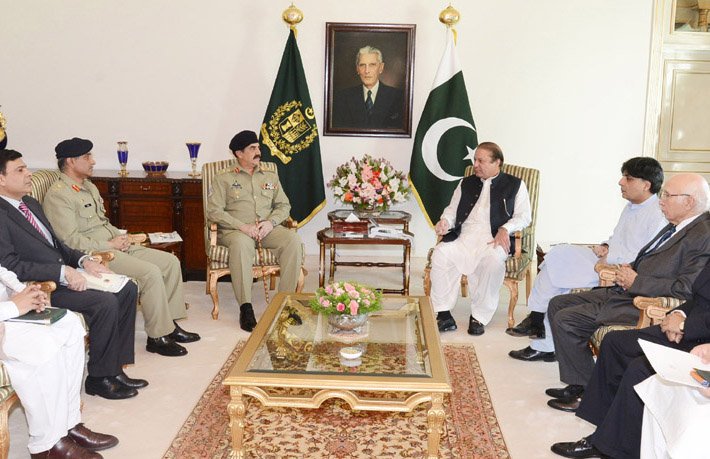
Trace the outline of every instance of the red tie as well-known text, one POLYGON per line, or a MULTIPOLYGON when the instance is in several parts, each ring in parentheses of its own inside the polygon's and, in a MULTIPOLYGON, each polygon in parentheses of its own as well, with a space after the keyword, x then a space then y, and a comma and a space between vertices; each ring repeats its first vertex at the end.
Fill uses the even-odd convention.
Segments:
POLYGON ((31 225, 46 239, 47 237, 37 222, 27 206, 24 202, 20 202, 19 206, 19 210, 20 210, 31 225))

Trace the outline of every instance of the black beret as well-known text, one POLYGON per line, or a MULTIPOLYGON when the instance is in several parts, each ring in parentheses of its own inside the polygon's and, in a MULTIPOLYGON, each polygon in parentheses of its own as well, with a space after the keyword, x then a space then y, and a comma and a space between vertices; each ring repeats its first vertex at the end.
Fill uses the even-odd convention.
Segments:
POLYGON ((235 135, 232 139, 229 144, 229 148, 232 152, 242 150, 249 145, 254 143, 258 143, 258 138, 255 132, 247 130, 244 130, 235 135))
POLYGON ((94 144, 89 140, 77 138, 77 137, 60 142, 55 148, 56 155, 56 159, 78 157, 91 152, 94 144))

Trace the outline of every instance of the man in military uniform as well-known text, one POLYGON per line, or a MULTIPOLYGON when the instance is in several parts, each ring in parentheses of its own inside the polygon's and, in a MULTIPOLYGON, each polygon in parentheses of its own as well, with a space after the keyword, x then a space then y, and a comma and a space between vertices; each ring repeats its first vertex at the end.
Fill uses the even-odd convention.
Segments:
POLYGON ((302 242, 296 232, 279 225, 288 218, 291 205, 281 186, 278 175, 260 163, 261 154, 257 136, 253 131, 242 131, 234 136, 228 146, 238 161, 237 167, 222 171, 215 176, 208 195, 207 218, 218 225, 218 243, 229 248, 229 265, 233 288, 240 307, 240 328, 250 332, 257 325, 251 302, 252 270, 256 249, 256 241, 261 241, 262 247, 274 250, 278 258, 280 267, 279 291, 295 291, 302 263, 302 242))
POLYGON ((89 140, 74 138, 60 142, 55 149, 62 178, 50 187, 43 202, 44 211, 61 240, 71 247, 87 252, 94 250, 112 251, 116 256, 109 266, 114 272, 132 277, 139 285, 146 332, 148 336, 146 350, 166 356, 181 356, 187 354, 187 350, 179 344, 200 340, 199 334, 184 331, 174 320, 186 317, 180 262, 174 255, 166 252, 130 244, 126 234, 111 224, 106 216, 103 201, 96 186, 89 180, 93 173, 94 160, 91 151, 94 145, 89 140))

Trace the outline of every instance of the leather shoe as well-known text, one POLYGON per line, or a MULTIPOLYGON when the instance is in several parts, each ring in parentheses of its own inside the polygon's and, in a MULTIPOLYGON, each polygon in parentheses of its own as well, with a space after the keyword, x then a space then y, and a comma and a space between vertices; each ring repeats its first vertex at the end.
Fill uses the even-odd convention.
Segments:
POLYGON ((98 453, 86 449, 77 444, 73 439, 68 436, 63 437, 49 450, 38 453, 31 453, 31 459, 101 459, 103 456, 98 453))
POLYGON ((550 388, 545 391, 546 395, 547 395, 553 398, 562 399, 570 399, 575 398, 581 396, 584 392, 584 386, 578 385, 569 385, 563 388, 550 388))
POLYGON ((253 310, 251 303, 245 303, 240 306, 240 314, 239 318, 240 328, 245 331, 250 332, 254 329, 257 323, 253 310))
POLYGON ((534 350, 529 346, 519 350, 514 350, 510 351, 508 355, 513 358, 518 360, 527 361, 539 361, 552 362, 556 360, 555 352, 546 352, 534 350))
POLYGON ((126 386, 117 381, 115 377, 110 376, 106 377, 97 377, 87 376, 85 383, 85 392, 89 395, 96 395, 108 399, 126 399, 138 395, 137 390, 126 386))
POLYGON ((606 457, 595 447, 594 447, 588 439, 590 437, 586 437, 576 442, 564 442, 556 443, 551 446, 551 450, 555 453, 562 456, 570 458, 591 458, 606 457))
POLYGON ((197 341, 201 339, 198 333, 189 332, 183 329, 174 320, 175 327, 174 331, 168 335, 171 338, 178 343, 188 343, 197 341))
POLYGON ((91 431, 82 423, 80 423, 68 431, 68 436, 80 446, 91 451, 98 451, 110 448, 116 446, 119 441, 115 436, 91 431))
POLYGON ((576 398, 564 399, 552 399, 547 401, 547 405, 552 408, 562 411, 569 412, 576 412, 580 404, 582 397, 574 397, 576 398))
POLYGON ((532 323, 531 315, 528 315, 524 320, 514 327, 506 329, 506 333, 512 336, 519 337, 529 337, 535 339, 545 339, 545 332, 544 327, 540 327, 532 323))
POLYGON ((115 376, 115 379, 122 384, 130 388, 137 389, 144 388, 149 384, 148 381, 141 379, 134 379, 129 377, 122 371, 119 375, 115 376))
POLYGON ((439 332, 444 332, 453 331, 457 330, 457 325, 453 317, 450 317, 445 319, 437 320, 437 324, 439 332))
POLYGON ((182 356, 187 354, 189 352, 184 347, 177 343, 168 335, 157 338, 148 337, 147 340, 146 350, 153 353, 157 353, 164 356, 182 356))
POLYGON ((477 336, 481 335, 485 332, 484 325, 480 322, 471 316, 470 317, 469 319, 468 334, 471 335, 477 336))

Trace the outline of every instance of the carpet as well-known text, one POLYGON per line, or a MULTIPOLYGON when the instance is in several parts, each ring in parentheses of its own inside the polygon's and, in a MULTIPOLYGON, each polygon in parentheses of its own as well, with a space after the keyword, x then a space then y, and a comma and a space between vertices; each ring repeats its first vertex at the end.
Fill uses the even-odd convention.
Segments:
MULTIPOLYGON (((336 399, 325 402, 317 409, 263 408, 258 401, 246 395, 247 405, 245 443, 248 458, 269 459, 303 458, 318 459, 424 458, 426 454, 426 412, 429 404, 422 404, 410 413, 385 413, 369 411, 354 411, 343 401, 336 399)), ((446 420, 440 446, 440 458, 510 458, 474 349, 471 345, 443 345, 452 385, 452 394, 445 399, 446 420)), ((236 359, 243 344, 239 343, 210 384, 164 455, 164 459, 206 458, 227 459, 231 454, 229 420, 226 408, 230 393, 221 383, 236 359)))

